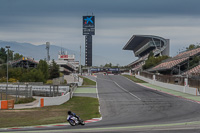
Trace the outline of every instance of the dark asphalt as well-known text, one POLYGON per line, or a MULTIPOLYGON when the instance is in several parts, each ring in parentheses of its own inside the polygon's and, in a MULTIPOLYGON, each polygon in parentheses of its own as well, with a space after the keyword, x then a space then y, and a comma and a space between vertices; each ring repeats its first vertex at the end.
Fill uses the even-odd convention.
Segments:
POLYGON ((122 76, 107 76, 99 75, 97 79, 99 95, 100 99, 101 111, 103 119, 99 124, 104 126, 108 125, 112 126, 125 125, 139 125, 172 123, 176 123, 192 121, 196 121, 200 120, 200 105, 186 100, 156 91, 145 88, 134 83, 128 80, 122 76), (136 97, 132 96, 133 93, 136 97))
MULTIPOLYGON (((140 132, 151 133, 176 133, 195 132, 200 131, 199 129, 193 129, 189 128, 185 129, 184 126, 177 130, 172 130, 174 129, 168 131, 167 129, 161 131, 159 130, 157 131, 152 129, 148 131, 148 130, 142 131, 142 127, 140 130, 136 131, 132 129, 123 128, 120 130, 115 129, 114 127, 132 126, 155 125, 177 123, 189 122, 196 121, 200 121, 200 104, 194 103, 190 101, 152 90, 146 88, 138 85, 129 80, 122 76, 117 75, 107 76, 102 75, 98 75, 97 80, 98 93, 99 97, 101 114, 103 118, 100 122, 88 124, 83 127, 79 126, 75 127, 68 126, 63 128, 64 127, 50 128, 53 129, 67 129, 71 132, 73 131, 70 129, 78 129, 99 128, 104 128, 113 127, 112 130, 102 131, 105 132, 135 132, 142 133, 140 132)), ((101 129, 96 130, 92 130, 95 132, 101 132, 101 129)), ((78 132, 83 132, 79 130, 78 132)), ((64 131, 67 132, 67 130, 64 131)))

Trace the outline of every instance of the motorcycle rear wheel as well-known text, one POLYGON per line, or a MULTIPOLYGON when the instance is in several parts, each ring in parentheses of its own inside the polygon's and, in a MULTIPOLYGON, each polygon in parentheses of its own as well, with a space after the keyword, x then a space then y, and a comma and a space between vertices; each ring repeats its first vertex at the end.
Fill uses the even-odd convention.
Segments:
POLYGON ((80 123, 81 125, 85 125, 85 122, 81 120, 80 123))

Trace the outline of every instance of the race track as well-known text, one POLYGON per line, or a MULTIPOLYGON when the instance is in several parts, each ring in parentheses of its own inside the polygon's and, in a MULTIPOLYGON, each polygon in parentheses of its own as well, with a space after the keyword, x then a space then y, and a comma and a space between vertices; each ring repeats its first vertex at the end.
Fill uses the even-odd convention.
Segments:
POLYGON ((158 124, 175 123, 185 122, 192 121, 200 121, 200 105, 187 100, 176 97, 143 87, 129 80, 122 76, 107 76, 99 75, 97 79, 100 103, 101 107, 101 111, 103 120, 97 124, 104 126, 136 125, 158 124))
POLYGON ((153 90, 143 87, 133 82, 122 76, 118 75, 98 75, 96 80, 97 82, 98 93, 100 104, 100 110, 102 115, 102 119, 100 122, 92 123, 82 126, 73 127, 69 126, 65 127, 57 127, 45 129, 38 131, 39 132, 52 132, 135 132, 156 133, 158 132, 169 133, 199 132, 200 130, 199 126, 200 116, 200 104, 196 103, 177 97, 166 94, 153 90), (189 122, 189 124, 185 124, 189 122))

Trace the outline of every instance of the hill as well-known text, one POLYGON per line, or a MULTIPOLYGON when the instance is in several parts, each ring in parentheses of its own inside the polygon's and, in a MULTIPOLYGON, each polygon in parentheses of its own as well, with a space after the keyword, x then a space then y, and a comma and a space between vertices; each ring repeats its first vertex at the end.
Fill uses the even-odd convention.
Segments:
MULTIPOLYGON (((47 57, 46 46, 45 44, 38 45, 34 45, 30 43, 22 43, 10 41, 4 41, 0 40, 0 47, 10 46, 12 48, 9 48, 15 52, 13 53, 19 53, 27 57, 30 57, 35 59, 36 60, 45 59, 47 57)), ((50 56, 51 60, 53 59, 57 60, 59 51, 61 50, 61 47, 54 45, 50 45, 50 56)), ((68 52, 68 54, 75 54, 76 56, 76 60, 79 60, 79 53, 78 51, 74 51, 69 49, 64 48, 62 49, 65 49, 63 50, 68 52)))

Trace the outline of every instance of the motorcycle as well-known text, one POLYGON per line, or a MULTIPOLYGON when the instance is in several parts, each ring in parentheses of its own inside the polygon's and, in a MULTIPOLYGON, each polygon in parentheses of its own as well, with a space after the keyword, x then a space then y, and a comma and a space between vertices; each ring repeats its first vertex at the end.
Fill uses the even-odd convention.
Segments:
POLYGON ((79 119, 73 116, 69 116, 68 115, 67 120, 71 126, 80 125, 85 125, 85 122, 79 118, 79 119))

